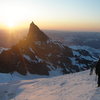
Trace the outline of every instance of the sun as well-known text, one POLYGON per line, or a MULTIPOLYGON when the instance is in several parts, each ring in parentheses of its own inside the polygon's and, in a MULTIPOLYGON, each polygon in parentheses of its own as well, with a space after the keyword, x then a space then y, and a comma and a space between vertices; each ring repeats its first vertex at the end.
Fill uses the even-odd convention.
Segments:
POLYGON ((9 28, 13 28, 14 26, 14 22, 8 21, 10 22, 6 22, 6 24, 9 28))

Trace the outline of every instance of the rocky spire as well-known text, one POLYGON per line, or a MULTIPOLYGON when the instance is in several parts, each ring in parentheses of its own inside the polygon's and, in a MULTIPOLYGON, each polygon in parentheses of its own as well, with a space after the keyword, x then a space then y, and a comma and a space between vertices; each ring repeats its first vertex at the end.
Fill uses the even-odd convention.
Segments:
POLYGON ((28 33, 28 37, 29 41, 33 42, 34 41, 46 41, 50 38, 44 34, 38 27, 39 26, 37 26, 32 22, 30 25, 29 32, 28 33))

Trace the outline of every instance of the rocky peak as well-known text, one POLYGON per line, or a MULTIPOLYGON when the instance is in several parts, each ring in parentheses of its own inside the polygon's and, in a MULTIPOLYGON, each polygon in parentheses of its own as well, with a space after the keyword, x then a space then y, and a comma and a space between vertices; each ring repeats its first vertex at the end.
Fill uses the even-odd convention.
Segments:
POLYGON ((50 38, 42 32, 38 27, 39 26, 37 26, 32 22, 30 25, 30 26, 28 34, 28 38, 27 36, 29 42, 30 40, 30 42, 37 41, 42 41, 40 42, 45 41, 46 41, 50 38))
POLYGON ((40 29, 35 25, 33 21, 32 21, 31 25, 30 23, 29 33, 39 31, 40 29))

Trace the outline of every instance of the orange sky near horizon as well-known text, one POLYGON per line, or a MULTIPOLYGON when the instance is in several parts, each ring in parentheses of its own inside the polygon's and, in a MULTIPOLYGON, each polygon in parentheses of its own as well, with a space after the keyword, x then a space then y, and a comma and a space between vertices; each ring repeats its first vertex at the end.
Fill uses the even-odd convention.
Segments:
MULTIPOLYGON (((67 23, 66 21, 66 23, 60 22, 48 22, 50 23, 43 21, 45 22, 38 22, 34 21, 35 24, 42 30, 54 30, 69 31, 86 31, 93 32, 91 31, 96 32, 100 32, 100 25, 98 24, 94 25, 96 24, 90 23, 86 23, 72 22, 67 23)), ((0 29, 6 30, 4 29, 9 30, 9 29, 12 30, 19 30, 23 29, 21 30, 27 29, 28 31, 29 27, 29 26, 32 21, 27 22, 26 20, 25 22, 23 22, 17 25, 13 26, 2 25, 1 24, 0 29)))

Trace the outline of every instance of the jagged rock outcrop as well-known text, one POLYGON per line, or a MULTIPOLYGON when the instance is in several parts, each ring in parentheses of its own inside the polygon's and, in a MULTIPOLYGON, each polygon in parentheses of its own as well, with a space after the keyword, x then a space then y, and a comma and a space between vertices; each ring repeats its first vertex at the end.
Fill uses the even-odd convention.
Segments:
MULTIPOLYGON (((33 74, 45 75, 49 75, 51 71, 54 71, 59 69, 59 71, 65 74, 66 73, 75 72, 83 70, 88 69, 90 64, 91 64, 91 61, 84 59, 79 58, 79 56, 74 55, 72 49, 68 47, 63 45, 62 43, 55 41, 52 40, 46 35, 32 22, 30 25, 29 31, 27 37, 19 42, 19 43, 14 46, 10 49, 6 51, 3 51, 0 55, 0 72, 5 73, 11 73, 16 71, 20 73, 21 74, 26 75, 28 71, 29 72, 33 74), (78 63, 76 64, 75 65, 75 60, 78 63), (81 67, 78 65, 83 64, 81 67), (85 62, 84 64, 82 63, 85 62)), ((84 51, 84 52, 88 54, 88 53, 84 51)), ((82 54, 82 51, 78 51, 81 52, 82 54)))

